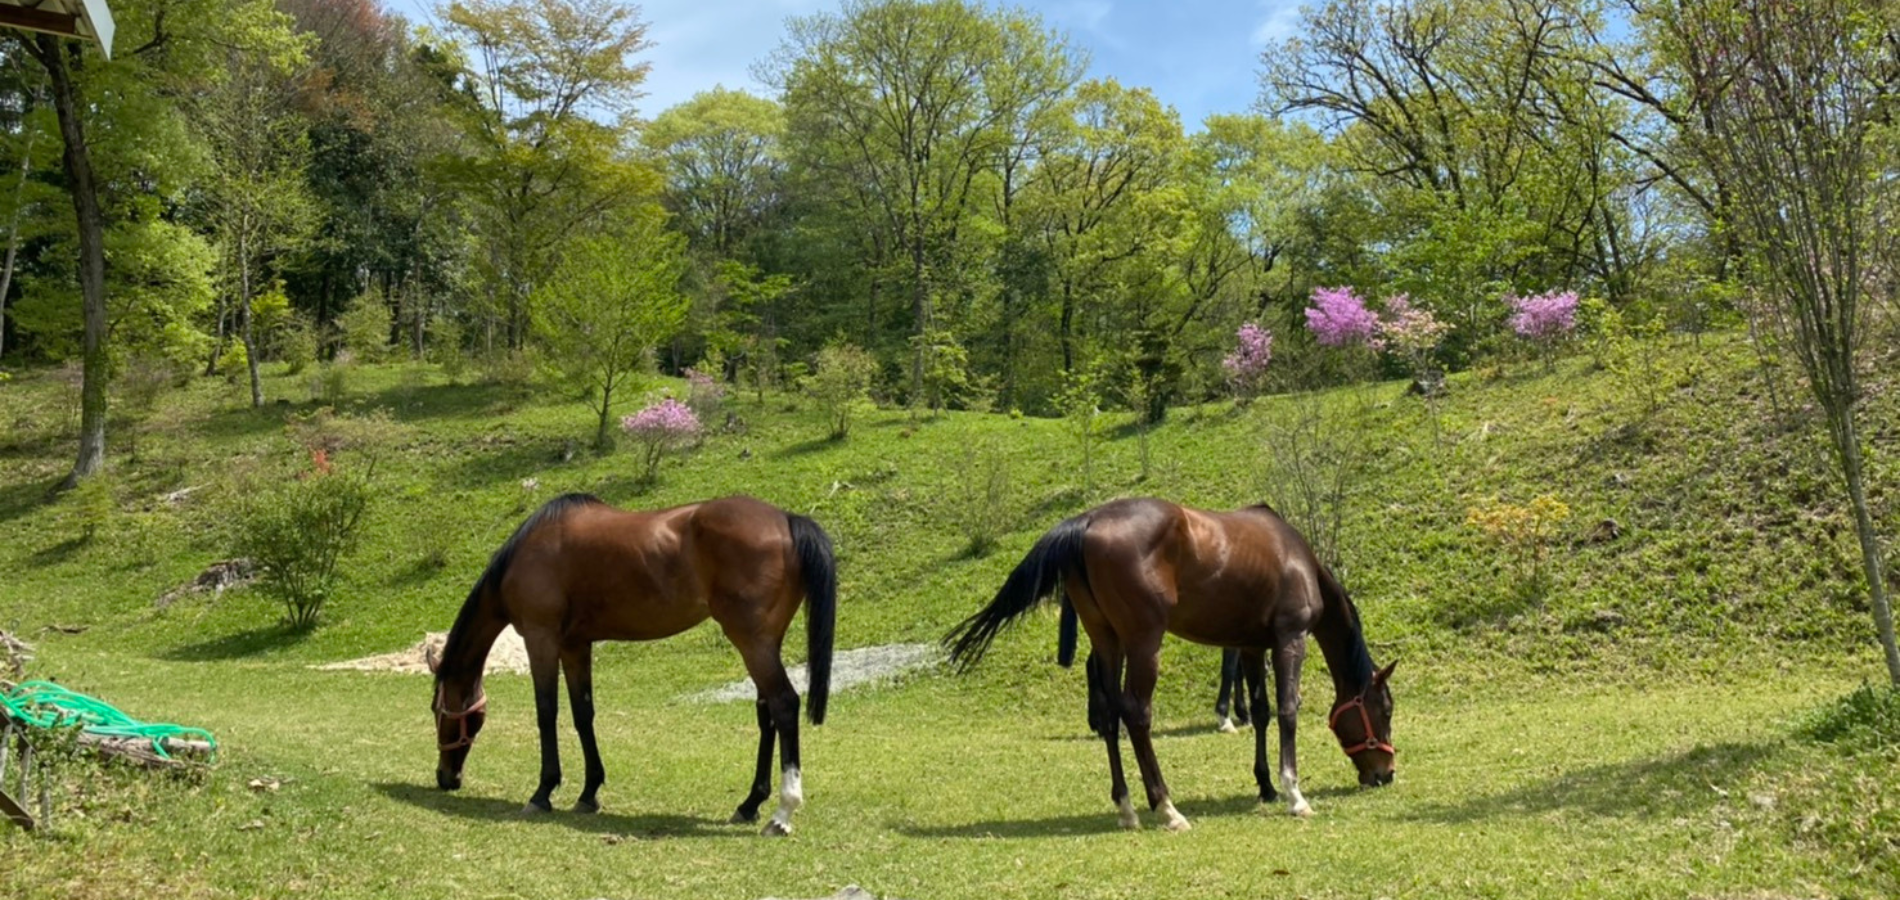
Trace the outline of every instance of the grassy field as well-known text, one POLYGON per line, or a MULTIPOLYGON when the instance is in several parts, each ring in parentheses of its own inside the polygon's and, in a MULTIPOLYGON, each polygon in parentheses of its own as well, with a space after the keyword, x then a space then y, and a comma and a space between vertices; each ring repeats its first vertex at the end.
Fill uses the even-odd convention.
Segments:
MULTIPOLYGON (((266 388, 292 403, 251 412, 221 383, 201 380, 115 430, 113 490, 106 513, 45 494, 68 463, 72 392, 49 372, 14 378, 0 395, 0 625, 40 644, 34 673, 109 699, 136 715, 210 727, 226 746, 219 769, 187 780, 80 769, 51 839, 0 830, 0 893, 10 897, 168 896, 791 897, 828 895, 847 882, 898 897, 1129 896, 1888 896, 1900 889, 1900 731, 1893 704, 1826 710, 1878 668, 1854 575, 1855 550, 1812 434, 1775 415, 1739 341, 1712 336, 1700 351, 1660 348, 1646 378, 1618 378, 1571 359, 1549 376, 1536 369, 1458 376, 1433 428, 1424 405, 1392 383, 1326 394, 1328 416, 1353 416, 1369 462, 1344 543, 1345 569, 1378 659, 1397 658, 1399 778, 1391 789, 1361 792, 1323 725, 1327 696, 1316 653, 1302 725, 1303 777, 1318 816, 1302 822, 1252 800, 1249 740, 1211 731, 1215 654, 1171 643, 1157 702, 1160 758, 1193 832, 1116 831, 1101 746, 1084 729, 1081 676, 1053 666, 1054 617, 1031 619, 968 678, 933 673, 835 698, 829 725, 806 731, 806 805, 792 840, 771 842, 723 821, 746 786, 754 737, 749 708, 690 704, 683 696, 742 676, 738 661, 710 627, 659 644, 602 646, 596 667, 607 781, 602 816, 517 816, 536 776, 531 697, 524 677, 491 678, 491 715, 460 794, 435 792, 426 678, 310 670, 309 665, 395 649, 446 626, 489 552, 533 506, 563 490, 590 490, 624 506, 658 506, 741 490, 818 518, 838 543, 841 570, 840 647, 932 640, 983 602, 1035 536, 1059 518, 1113 495, 1152 494, 1217 508, 1259 500, 1266 468, 1261 435, 1292 401, 1178 410, 1150 436, 1146 478, 1134 429, 1112 419, 1085 492, 1076 443, 1062 423, 1001 415, 873 413, 844 443, 825 442, 816 410, 783 396, 729 399, 736 422, 645 486, 628 454, 592 456, 581 404, 495 384, 451 384, 436 371, 395 365, 356 372, 348 413, 387 409, 394 423, 372 448, 340 453, 338 466, 374 466, 379 495, 367 538, 318 630, 287 633, 269 602, 247 591, 155 608, 152 600, 225 554, 232 508, 242 491, 297 464, 285 420, 309 413, 307 377, 274 376, 266 388), (1539 591, 1526 590, 1506 554, 1464 523, 1468 507, 1548 494, 1573 509, 1539 591), (985 453, 1007 459, 1009 487, 998 550, 977 558, 952 526, 985 453)), ((1894 453, 1875 451, 1873 484, 1887 534, 1900 526, 1894 453)), ((1900 428, 1891 382, 1875 382, 1870 411, 1876 449, 1900 428)), ((563 728, 569 779, 557 808, 578 790, 578 748, 563 728)))

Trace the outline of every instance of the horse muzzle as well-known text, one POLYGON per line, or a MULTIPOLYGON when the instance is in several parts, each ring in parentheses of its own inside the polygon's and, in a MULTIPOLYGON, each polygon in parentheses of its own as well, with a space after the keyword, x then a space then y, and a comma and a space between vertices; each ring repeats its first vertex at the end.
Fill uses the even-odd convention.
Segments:
POLYGON ((438 768, 437 775, 438 788, 444 791, 452 791, 459 790, 462 785, 462 777, 458 774, 453 774, 438 768))

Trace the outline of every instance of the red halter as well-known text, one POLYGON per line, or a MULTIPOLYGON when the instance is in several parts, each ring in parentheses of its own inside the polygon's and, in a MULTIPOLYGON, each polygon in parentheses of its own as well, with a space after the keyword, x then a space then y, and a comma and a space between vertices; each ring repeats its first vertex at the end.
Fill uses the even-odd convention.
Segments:
POLYGON ((1356 708, 1362 720, 1365 738, 1360 743, 1345 747, 1345 740, 1340 738, 1344 753, 1349 756, 1368 749, 1377 749, 1396 755, 1396 749, 1388 742, 1378 738, 1364 701, 1364 694, 1361 693, 1333 711, 1329 718, 1329 728, 1333 729, 1338 737, 1336 725, 1338 719, 1346 710, 1356 708))
POLYGON ((447 712, 443 707, 443 689, 439 686, 436 701, 432 711, 441 719, 460 723, 459 738, 453 742, 439 743, 439 749, 443 751, 453 750, 472 745, 473 738, 468 729, 467 718, 473 714, 485 710, 486 700, 485 692, 466 708, 460 712, 454 713, 447 712))

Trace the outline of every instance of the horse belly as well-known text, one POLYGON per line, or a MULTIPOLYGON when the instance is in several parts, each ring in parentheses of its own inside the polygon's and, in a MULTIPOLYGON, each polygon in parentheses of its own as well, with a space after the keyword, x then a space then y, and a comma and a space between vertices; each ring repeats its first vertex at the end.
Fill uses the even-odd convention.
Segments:
POLYGON ((656 591, 625 592, 611 602, 600 604, 593 616, 577 619, 569 629, 577 637, 592 640, 642 641, 662 639, 684 632, 704 621, 711 614, 703 598, 656 591))
POLYGON ((1272 604, 1260 593, 1251 591, 1223 592, 1218 598, 1187 596, 1180 597, 1169 615, 1168 631, 1178 637, 1200 644, 1222 647, 1257 648, 1268 646, 1272 640, 1269 610, 1272 604))

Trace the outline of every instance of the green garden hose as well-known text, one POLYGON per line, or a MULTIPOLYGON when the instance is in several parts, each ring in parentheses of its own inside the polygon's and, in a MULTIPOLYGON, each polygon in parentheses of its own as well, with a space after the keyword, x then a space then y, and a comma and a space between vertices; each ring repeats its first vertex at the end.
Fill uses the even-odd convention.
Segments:
POLYGON ((8 690, 0 690, 0 705, 8 716, 31 727, 54 729, 80 726, 85 732, 101 736, 150 740, 154 752, 163 758, 172 759, 164 745, 165 739, 201 739, 209 745, 214 760, 217 749, 215 738, 207 730, 165 723, 147 723, 136 720, 103 701, 67 689, 48 681, 28 681, 8 690))

